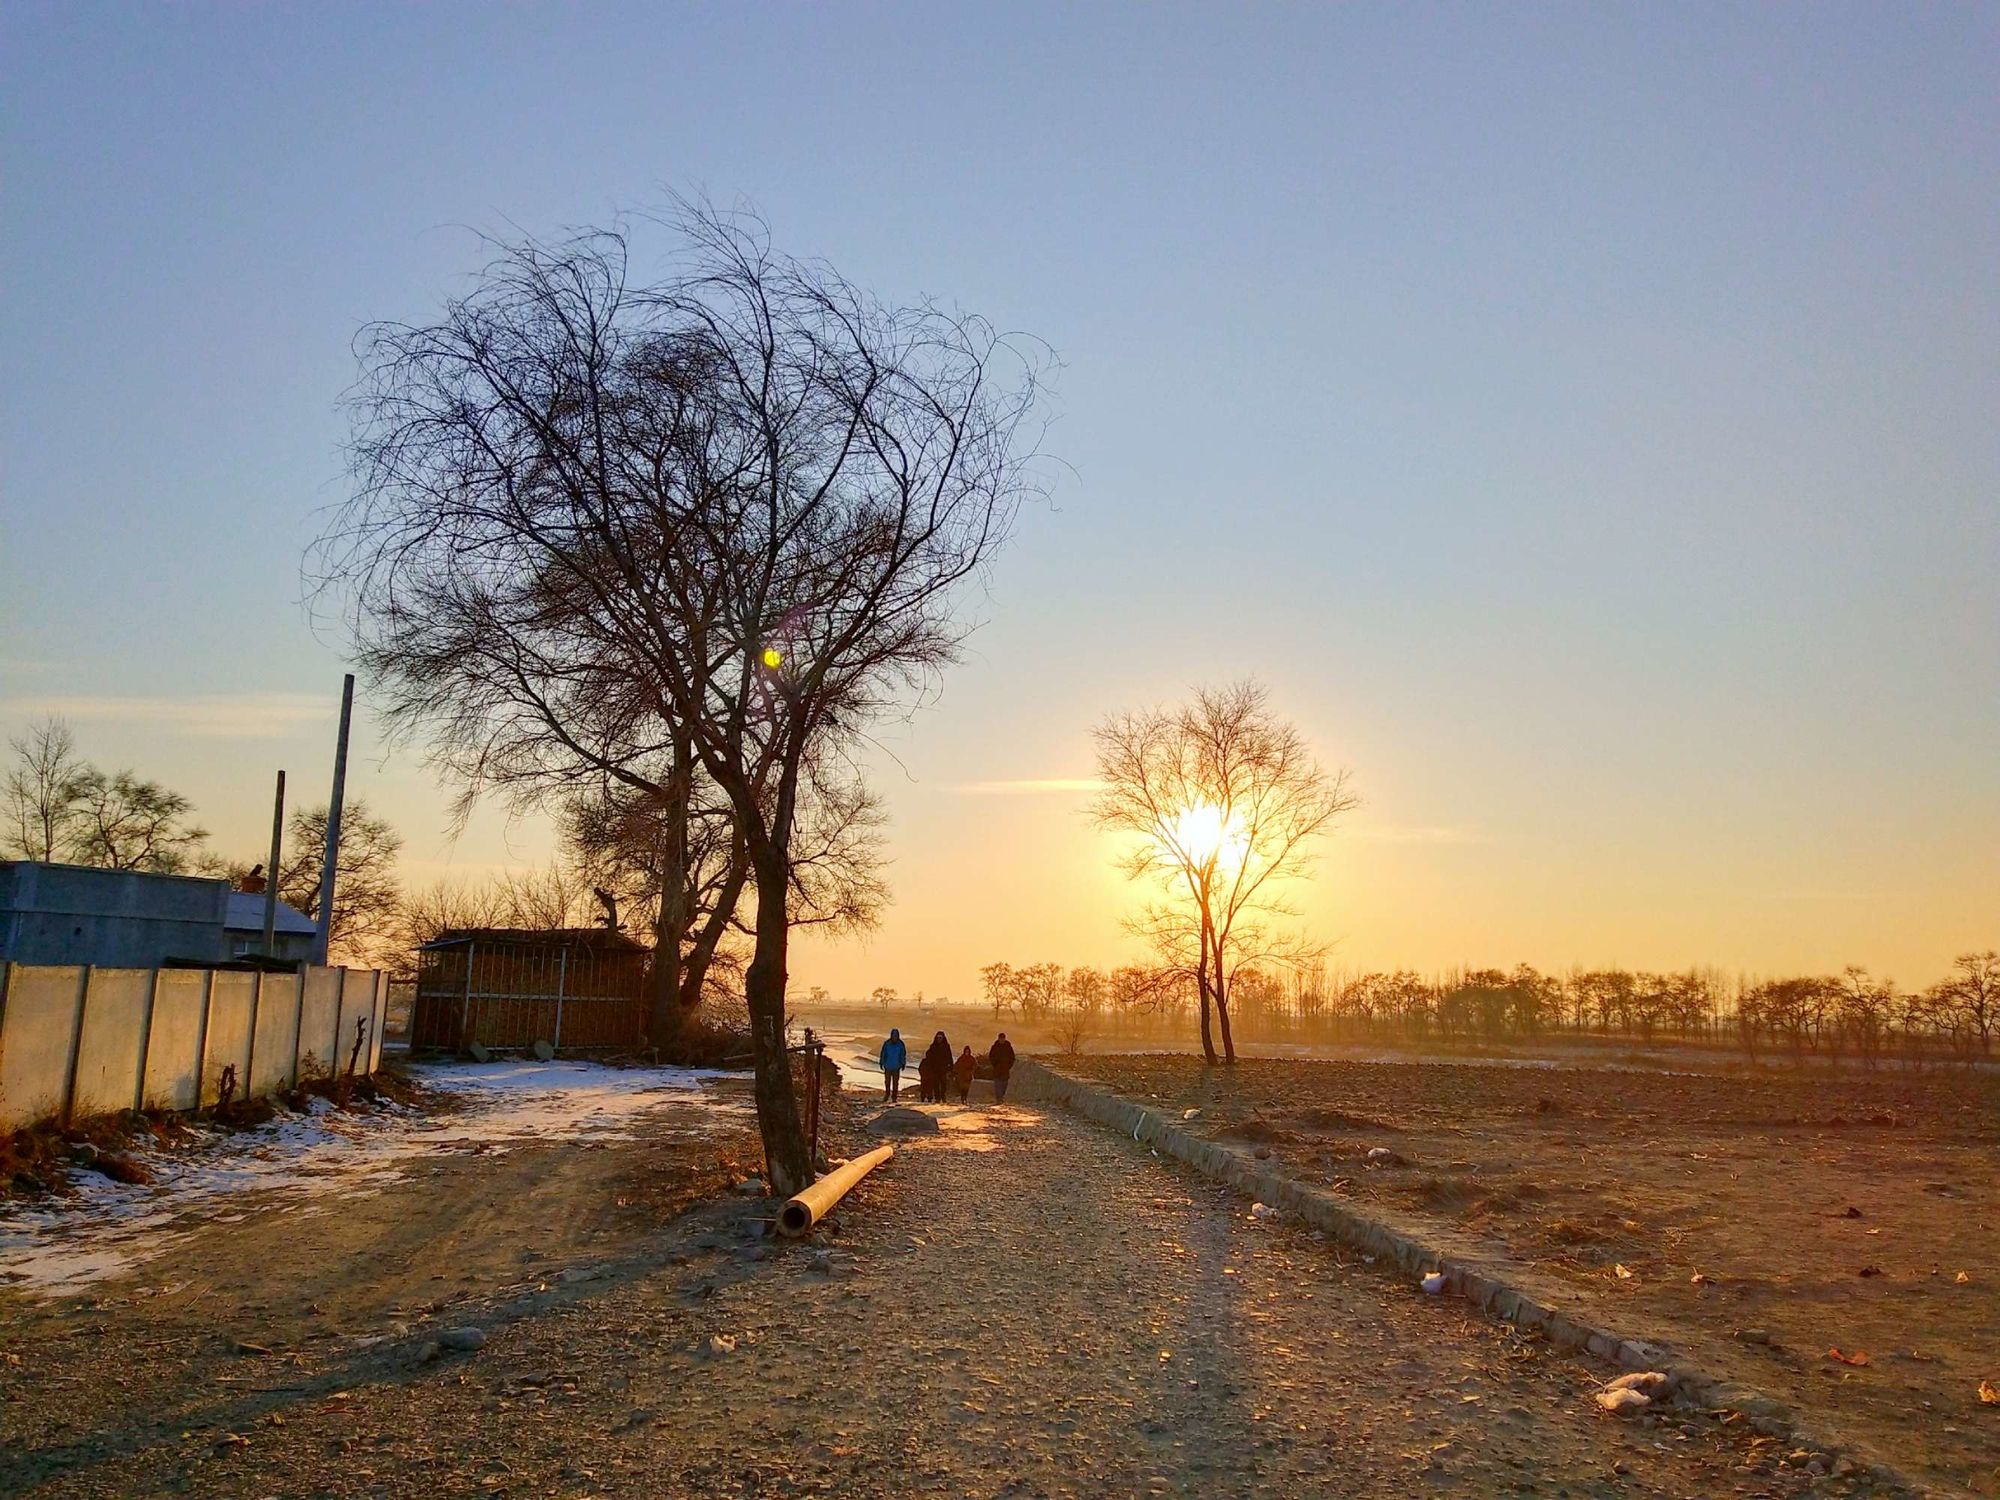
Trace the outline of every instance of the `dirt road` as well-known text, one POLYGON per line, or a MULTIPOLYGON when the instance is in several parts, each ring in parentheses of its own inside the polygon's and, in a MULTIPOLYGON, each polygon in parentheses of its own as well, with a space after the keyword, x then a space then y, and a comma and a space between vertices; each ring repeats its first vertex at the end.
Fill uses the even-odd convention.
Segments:
MULTIPOLYGON (((1851 1492, 1703 1413, 1629 1423, 1596 1412, 1587 1393, 1607 1375, 1389 1277, 1083 1123, 1012 1105, 952 1116, 943 1135, 902 1147, 815 1245, 775 1247, 752 1233, 770 1205, 732 1192, 675 1216, 685 1185, 641 1139, 464 1156, 334 1215, 299 1223, 270 1211, 210 1229, 89 1299, 47 1305, 0 1293, 0 1492, 51 1495, 837 1495, 849 1496, 1408 1495, 1674 1496, 1851 1492), (476 1352, 440 1350, 442 1332, 483 1333, 476 1352)), ((683 1161, 712 1190, 744 1141, 728 1138, 683 1161)))

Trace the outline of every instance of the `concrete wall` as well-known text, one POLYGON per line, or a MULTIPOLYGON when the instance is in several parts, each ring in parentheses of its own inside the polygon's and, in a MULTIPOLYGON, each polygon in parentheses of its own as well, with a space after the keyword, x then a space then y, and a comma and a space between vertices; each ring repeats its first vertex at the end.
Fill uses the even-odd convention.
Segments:
POLYGON ((73 1113, 87 1115, 115 1112, 134 1107, 139 1098, 150 1027, 153 969, 94 968, 90 975, 77 1054, 71 1106, 73 1113))
POLYGON ((202 1106, 207 1107, 219 1102, 225 1070, 234 1067, 234 1096, 244 1098, 250 1061, 250 1043, 254 1013, 258 994, 257 974, 232 971, 214 971, 211 978, 206 1042, 202 1062, 202 1106))
POLYGON ((191 1110, 199 1107, 200 1059, 204 1039, 210 972, 203 970, 157 970, 155 995, 144 1082, 142 1088, 143 1107, 178 1111, 191 1110))
POLYGON ((71 1048, 78 1035, 78 1022, 87 971, 80 967, 30 968, 0 964, 0 1128, 12 1128, 15 1115, 23 1122, 60 1112, 68 1097, 71 1048))
POLYGON ((0 963, 0 1131, 44 1120, 146 1107, 185 1109, 216 1102, 224 1067, 235 1066, 238 1098, 279 1091, 298 1081, 301 1059, 310 1057, 320 1073, 341 1070, 364 1021, 369 1039, 356 1068, 371 1073, 379 1063, 387 986, 378 972, 307 968, 296 974, 212 970, 38 966, 0 963))
POLYGON ((105 967, 152 967, 168 959, 216 962, 231 957, 223 929, 230 886, 224 880, 20 861, 0 863, 0 959, 22 964, 89 964, 105 967))
POLYGON ((296 1078, 298 1030, 303 997, 301 976, 294 974, 259 974, 248 1085, 239 1091, 244 1097, 261 1096, 284 1089, 296 1078))

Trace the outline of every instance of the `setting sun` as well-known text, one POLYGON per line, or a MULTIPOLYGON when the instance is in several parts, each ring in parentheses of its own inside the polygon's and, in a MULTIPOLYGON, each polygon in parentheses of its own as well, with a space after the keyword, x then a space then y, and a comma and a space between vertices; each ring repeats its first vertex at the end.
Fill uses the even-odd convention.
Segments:
POLYGON ((1232 869, 1242 863, 1247 849, 1247 835, 1235 814, 1226 814, 1218 804, 1203 801, 1177 813, 1160 840, 1170 851, 1186 857, 1198 865, 1207 866, 1212 860, 1217 868, 1232 869))

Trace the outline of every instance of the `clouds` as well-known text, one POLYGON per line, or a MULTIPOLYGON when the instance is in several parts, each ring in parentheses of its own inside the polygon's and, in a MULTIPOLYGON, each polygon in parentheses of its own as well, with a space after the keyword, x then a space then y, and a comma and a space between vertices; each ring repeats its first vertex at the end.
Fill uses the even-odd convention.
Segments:
POLYGON ((1101 790, 1104 784, 1093 778, 1046 778, 1034 779, 982 781, 956 785, 951 789, 960 795, 997 796, 1089 793, 1101 790))
POLYGON ((13 699, 0 704, 0 712, 11 718, 34 719, 57 717, 75 724, 108 723, 147 725, 167 733, 193 738, 223 738, 235 740, 279 739, 334 718, 338 702, 326 694, 259 692, 236 694, 203 694, 186 696, 60 695, 13 699))

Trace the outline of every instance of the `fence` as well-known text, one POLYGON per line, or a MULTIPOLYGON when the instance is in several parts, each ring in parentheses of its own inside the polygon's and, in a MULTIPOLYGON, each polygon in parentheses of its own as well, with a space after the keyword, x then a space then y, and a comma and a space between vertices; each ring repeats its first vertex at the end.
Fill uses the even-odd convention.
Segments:
POLYGON ((527 1048, 542 1040, 559 1050, 632 1048, 643 1044, 648 1018, 644 992, 651 955, 644 949, 550 936, 546 939, 479 936, 440 941, 420 950, 415 999, 408 1032, 412 1050, 461 1049, 476 1043, 495 1049, 527 1048))
POLYGON ((235 1096, 243 1099, 283 1091, 305 1076, 346 1070, 351 1058, 358 1073, 373 1072, 380 1062, 387 978, 377 971, 308 967, 294 973, 195 968, 117 968, 0 964, 0 1132, 43 1120, 143 1108, 191 1110, 218 1102, 225 1070, 233 1068, 235 1096))

